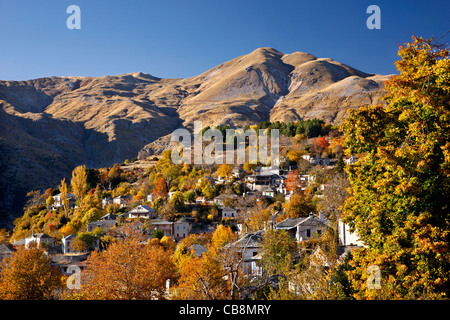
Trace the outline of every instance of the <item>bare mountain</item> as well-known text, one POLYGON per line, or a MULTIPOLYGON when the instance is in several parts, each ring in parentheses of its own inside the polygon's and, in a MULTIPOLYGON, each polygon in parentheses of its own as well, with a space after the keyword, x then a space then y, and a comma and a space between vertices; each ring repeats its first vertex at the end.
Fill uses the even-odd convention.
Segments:
POLYGON ((184 79, 163 79, 140 73, 90 78, 86 77, 53 77, 22 81, 0 81, 0 146, 1 150, 0 207, 3 211, 3 222, 9 222, 23 205, 25 192, 35 189, 56 186, 62 177, 70 177, 71 170, 80 163, 93 167, 108 166, 129 158, 163 149, 166 145, 167 136, 175 129, 181 127, 192 128, 193 121, 200 120, 206 125, 229 125, 233 127, 242 127, 246 124, 269 120, 295 121, 300 119, 317 118, 336 124, 342 122, 347 109, 380 102, 382 95, 382 83, 388 76, 367 74, 330 59, 317 58, 309 54, 300 52, 285 54, 271 48, 259 48, 251 53, 226 62, 195 77, 184 79))

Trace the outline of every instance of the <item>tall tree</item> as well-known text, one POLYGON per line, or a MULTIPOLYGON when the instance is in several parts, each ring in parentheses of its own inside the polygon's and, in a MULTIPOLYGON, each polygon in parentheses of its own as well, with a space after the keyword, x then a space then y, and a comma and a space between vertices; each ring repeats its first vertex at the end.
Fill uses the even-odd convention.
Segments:
POLYGON ((297 193, 301 191, 301 182, 300 177, 297 170, 295 170, 289 172, 286 179, 286 190, 293 193, 297 193))
POLYGON ((350 195, 344 207, 345 220, 358 234, 367 247, 355 253, 352 263, 355 269, 348 274, 357 291, 356 298, 431 298, 448 296, 450 292, 450 256, 449 251, 450 229, 450 211, 448 205, 450 194, 450 68, 449 51, 432 40, 413 37, 413 41, 399 47, 400 61, 395 63, 400 74, 392 77, 385 85, 388 93, 385 98, 389 103, 385 108, 380 105, 365 107, 352 111, 343 126, 348 154, 357 153, 361 155, 360 161, 346 168, 351 186, 350 195), (381 273, 381 290, 370 289, 366 282, 369 276, 367 272, 369 265, 379 266, 381 273))
POLYGON ((84 165, 80 165, 75 168, 72 172, 71 186, 73 194, 76 196, 79 203, 81 206, 82 199, 86 193, 86 185, 87 177, 86 166, 84 165))
POLYGON ((163 177, 159 177, 155 183, 155 187, 153 191, 155 197, 159 197, 166 198, 168 194, 167 185, 165 180, 163 177))
POLYGON ((69 203, 68 198, 68 192, 67 185, 65 181, 65 179, 64 177, 62 181, 61 179, 61 184, 59 188, 60 190, 61 196, 60 194, 61 200, 61 202, 63 206, 66 218, 68 215, 68 207, 69 203))

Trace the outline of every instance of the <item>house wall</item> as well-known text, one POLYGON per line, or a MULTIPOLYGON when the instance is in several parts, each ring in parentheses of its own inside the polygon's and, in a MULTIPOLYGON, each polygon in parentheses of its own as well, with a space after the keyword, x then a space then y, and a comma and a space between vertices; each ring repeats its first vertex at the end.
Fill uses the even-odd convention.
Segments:
POLYGON ((180 239, 184 238, 188 236, 190 231, 190 225, 187 223, 174 223, 174 228, 173 235, 176 239, 180 239))
POLYGON ((342 245, 353 245, 364 246, 363 242, 361 241, 360 240, 356 232, 350 232, 349 229, 350 229, 348 225, 339 220, 338 225, 338 231, 339 239, 342 245))
POLYGON ((297 226, 296 236, 297 241, 306 240, 313 236, 317 235, 318 232, 322 233, 324 232, 323 227, 324 226, 318 225, 299 225, 301 226, 297 226))

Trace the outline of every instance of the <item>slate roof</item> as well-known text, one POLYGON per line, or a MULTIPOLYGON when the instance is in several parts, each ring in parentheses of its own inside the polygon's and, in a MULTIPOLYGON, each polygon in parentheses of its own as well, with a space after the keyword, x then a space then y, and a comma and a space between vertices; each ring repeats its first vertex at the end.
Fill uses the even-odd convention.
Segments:
POLYGON ((247 247, 248 248, 255 248, 262 247, 263 243, 264 229, 253 233, 249 233, 245 234, 242 238, 237 241, 236 242, 237 246, 243 248, 247 247))
POLYGON ((207 252, 207 248, 203 246, 198 244, 195 244, 188 248, 194 251, 194 255, 200 257, 202 256, 202 254, 207 252))
POLYGON ((288 218, 280 222, 276 225, 277 229, 290 229, 296 227, 308 217, 301 217, 299 218, 288 218))
POLYGON ((321 222, 317 217, 311 214, 307 217, 293 218, 288 218, 282 221, 276 225, 277 230, 278 229, 289 229, 294 228, 300 225, 309 225, 307 226, 316 225, 326 225, 326 223, 325 222, 321 222))
POLYGON ((0 255, 7 255, 12 253, 17 250, 13 248, 6 244, 0 244, 0 255))
POLYGON ((46 239, 46 238, 49 239, 53 239, 53 237, 51 237, 44 233, 33 233, 35 234, 31 236, 35 238, 46 239))

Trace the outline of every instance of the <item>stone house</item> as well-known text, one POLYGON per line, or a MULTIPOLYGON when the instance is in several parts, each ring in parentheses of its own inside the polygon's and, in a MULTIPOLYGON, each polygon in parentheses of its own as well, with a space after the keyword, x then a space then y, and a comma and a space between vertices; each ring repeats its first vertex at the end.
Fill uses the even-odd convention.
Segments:
POLYGON ((301 241, 306 240, 314 236, 320 236, 328 227, 324 220, 323 216, 320 212, 319 217, 315 217, 311 212, 308 217, 292 218, 288 218, 276 224, 275 228, 279 230, 286 230, 292 238, 295 238, 297 242, 301 241))

